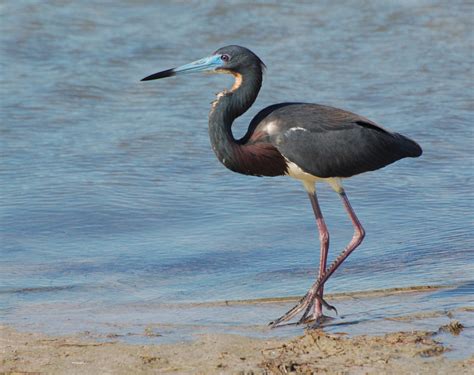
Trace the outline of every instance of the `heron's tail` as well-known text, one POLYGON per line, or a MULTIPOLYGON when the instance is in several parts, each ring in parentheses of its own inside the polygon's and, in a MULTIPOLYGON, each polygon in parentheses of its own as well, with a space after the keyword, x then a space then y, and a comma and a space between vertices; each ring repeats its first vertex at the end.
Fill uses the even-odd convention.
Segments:
POLYGON ((423 151, 420 145, 416 142, 398 133, 394 133, 394 134, 399 141, 399 143, 402 147, 402 152, 404 153, 405 157, 418 157, 422 155, 423 151))

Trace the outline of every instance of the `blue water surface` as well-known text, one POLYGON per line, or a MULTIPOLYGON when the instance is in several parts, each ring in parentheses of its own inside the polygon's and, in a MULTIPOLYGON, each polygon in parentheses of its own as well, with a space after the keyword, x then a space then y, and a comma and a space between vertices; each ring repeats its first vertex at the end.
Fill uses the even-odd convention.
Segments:
MULTIPOLYGON (((308 101, 351 110, 418 141, 425 151, 420 159, 405 159, 382 170, 358 176, 344 182, 349 197, 367 232, 366 240, 328 282, 326 291, 336 292, 422 285, 474 285, 473 205, 473 6, 471 1, 319 1, 275 2, 207 1, 18 1, 1 4, 0 37, 1 224, 0 311, 3 322, 12 322, 21 310, 25 323, 45 318, 34 313, 35 306, 96 306, 108 307, 136 303, 208 301, 303 295, 316 276, 319 253, 318 236, 310 204, 300 183, 285 177, 259 178, 233 174, 217 162, 208 142, 207 114, 215 93, 232 84, 231 77, 197 75, 144 83, 138 81, 146 75, 203 57, 228 44, 241 44, 254 50, 268 66, 261 94, 251 110, 235 122, 235 136, 243 135, 251 118, 263 107, 280 101, 308 101)), ((352 227, 339 200, 327 185, 317 189, 331 235, 331 260, 338 254, 352 237, 352 227)))

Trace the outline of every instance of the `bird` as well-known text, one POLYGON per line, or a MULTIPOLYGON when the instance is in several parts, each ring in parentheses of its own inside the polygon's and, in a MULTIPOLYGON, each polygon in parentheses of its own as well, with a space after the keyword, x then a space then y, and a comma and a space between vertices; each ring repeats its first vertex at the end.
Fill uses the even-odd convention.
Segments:
POLYGON ((301 181, 311 203, 319 233, 320 253, 318 276, 308 291, 293 308, 279 318, 268 323, 273 328, 287 324, 300 313, 302 315, 296 324, 309 324, 315 328, 330 318, 323 314, 323 307, 337 312, 335 308, 324 300, 324 285, 345 260, 362 242, 365 236, 365 230, 352 208, 342 183, 344 179, 366 172, 377 170, 404 158, 422 156, 422 149, 418 143, 398 133, 390 131, 364 117, 348 111, 324 105, 301 102, 284 102, 263 108, 251 121, 243 138, 236 139, 232 131, 233 121, 247 111, 254 103, 260 91, 266 66, 258 56, 247 48, 236 45, 228 45, 217 50, 209 56, 179 67, 166 70, 144 77, 141 82, 198 72, 231 74, 235 79, 231 89, 225 89, 217 94, 209 112, 208 131, 213 151, 220 162, 231 171, 249 176, 288 176, 301 181), (320 183, 327 183, 338 194, 354 228, 353 238, 331 264, 327 266, 330 236, 318 201, 316 185, 320 183))

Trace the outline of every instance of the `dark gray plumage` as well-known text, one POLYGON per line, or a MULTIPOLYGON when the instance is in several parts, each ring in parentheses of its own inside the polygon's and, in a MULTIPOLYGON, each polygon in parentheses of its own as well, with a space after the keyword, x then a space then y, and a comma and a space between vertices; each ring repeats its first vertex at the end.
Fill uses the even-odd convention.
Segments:
POLYGON ((334 309, 323 300, 324 284, 342 263, 361 243, 365 235, 365 231, 350 204, 342 185, 341 178, 379 169, 402 158, 420 156, 423 152, 417 143, 402 135, 390 132, 364 117, 340 109, 316 104, 296 103, 283 103, 270 106, 259 112, 253 119, 245 136, 237 141, 231 131, 234 120, 248 110, 254 102, 261 87, 264 64, 254 53, 246 48, 234 45, 221 48, 210 56, 180 67, 163 71, 146 77, 144 81, 174 76, 179 74, 209 70, 214 72, 231 74, 236 78, 233 87, 218 94, 209 114, 209 131, 212 147, 219 161, 232 171, 248 175, 263 176, 288 175, 301 181, 306 189, 314 211, 320 238, 320 252, 319 277, 307 293, 296 306, 271 324, 274 328, 304 311, 299 323, 304 323, 312 319, 318 324, 326 318, 322 312, 322 307, 334 309), (327 268, 327 259, 329 244, 329 234, 317 199, 315 182, 326 181, 338 193, 354 227, 354 234, 351 241, 331 265, 327 268))
POLYGON ((296 103, 284 103, 271 106, 266 108, 252 120, 251 124, 255 124, 254 133, 267 132, 271 123, 271 134, 260 142, 269 142, 277 148, 285 158, 295 163, 306 172, 318 177, 348 177, 365 172, 376 170, 405 157, 418 157, 423 152, 417 143, 402 135, 389 132, 373 122, 365 118, 350 112, 335 108, 316 104, 296 103))

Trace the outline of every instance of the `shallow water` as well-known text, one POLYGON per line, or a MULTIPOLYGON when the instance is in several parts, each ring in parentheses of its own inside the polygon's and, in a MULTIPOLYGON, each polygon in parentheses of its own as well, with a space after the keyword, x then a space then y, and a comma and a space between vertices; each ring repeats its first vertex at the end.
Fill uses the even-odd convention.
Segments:
MULTIPOLYGON (((69 315, 80 309, 92 324, 96 311, 141 304, 182 303, 302 295, 312 282, 318 259, 318 239, 309 202, 299 184, 287 178, 254 178, 234 174, 221 167, 210 148, 207 132, 207 112, 214 93, 232 83, 223 76, 198 76, 144 83, 138 81, 146 75, 200 58, 227 44, 242 44, 254 50, 268 66, 263 89, 254 107, 237 122, 235 133, 240 136, 258 109, 279 101, 310 101, 346 108, 417 140, 425 150, 421 159, 403 160, 380 171, 358 176, 345 182, 347 193, 368 233, 364 243, 327 284, 327 292, 365 290, 416 285, 474 285, 472 120, 473 6, 467 0, 448 4, 442 1, 335 2, 261 3, 226 2, 151 2, 111 2, 18 1, 1 4, 1 178, 2 182, 0 292, 2 321, 19 325, 54 324, 55 309, 69 315)), ((337 197, 324 185, 318 191, 331 236, 331 256, 335 256, 351 238, 352 228, 337 197)), ((469 302, 473 287, 465 287, 447 300, 469 302)), ((157 308, 155 322, 166 314, 157 308)), ((429 298, 434 310, 439 301, 429 298)))

